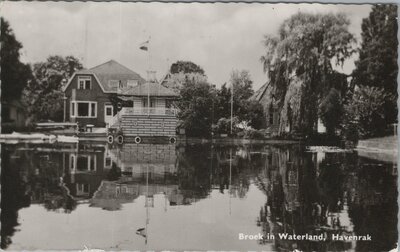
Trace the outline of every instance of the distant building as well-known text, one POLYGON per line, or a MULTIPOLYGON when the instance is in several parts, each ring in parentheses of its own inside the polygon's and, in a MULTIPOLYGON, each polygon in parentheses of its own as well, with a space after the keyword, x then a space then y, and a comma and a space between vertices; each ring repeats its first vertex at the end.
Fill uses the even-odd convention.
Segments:
POLYGON ((1 104, 1 132, 4 133, 11 133, 12 131, 20 129, 26 126, 26 124, 25 126, 27 115, 26 117, 26 112, 25 108, 20 101, 16 100, 14 100, 10 102, 4 102, 4 100, 1 104))
POLYGON ((274 95, 274 91, 271 82, 267 82, 259 89, 258 89, 250 99, 256 100, 256 101, 260 102, 263 107, 266 120, 264 126, 268 130, 269 130, 272 135, 278 134, 279 128, 279 121, 280 117, 281 107, 279 107, 274 95))
MULTIPOLYGON (((275 91, 270 81, 268 81, 259 89, 258 89, 250 99, 253 99, 261 103, 263 107, 266 120, 264 126, 270 133, 272 135, 276 135, 283 132, 287 133, 292 132, 296 129, 295 120, 290 118, 286 118, 282 123, 281 119, 281 115, 289 112, 289 110, 294 109, 294 107, 290 108, 290 104, 286 104, 286 106, 279 101, 275 95, 275 91)), ((317 133, 326 133, 326 129, 323 123, 320 118, 318 118, 317 125, 317 133)), ((292 85, 288 88, 294 93, 293 96, 298 95, 299 91, 293 92, 294 90, 298 89, 300 83, 297 78, 292 78, 296 84, 292 85)))

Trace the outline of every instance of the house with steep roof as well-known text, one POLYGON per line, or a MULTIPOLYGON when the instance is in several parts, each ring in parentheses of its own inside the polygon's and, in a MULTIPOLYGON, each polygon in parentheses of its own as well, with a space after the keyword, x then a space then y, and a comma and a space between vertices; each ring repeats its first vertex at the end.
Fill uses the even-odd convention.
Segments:
POLYGON ((66 114, 71 122, 77 122, 83 126, 92 125, 95 127, 107 127, 113 129, 117 129, 126 136, 141 137, 151 137, 158 136, 175 137, 177 123, 176 110, 173 106, 173 102, 177 99, 178 94, 173 90, 167 87, 160 85, 155 78, 155 71, 149 71, 147 81, 138 74, 113 60, 112 60, 90 69, 77 71, 71 78, 64 88, 66 100, 66 114), (118 106, 114 103, 118 102, 118 106))
POLYGON ((134 87, 145 84, 145 79, 135 72, 113 60, 89 69, 80 70, 75 72, 63 89, 66 99, 66 110, 67 118, 72 122, 77 122, 83 125, 91 124, 97 127, 105 127, 113 118, 117 112, 111 102, 110 97, 113 94, 117 94, 122 89, 130 87, 134 87))

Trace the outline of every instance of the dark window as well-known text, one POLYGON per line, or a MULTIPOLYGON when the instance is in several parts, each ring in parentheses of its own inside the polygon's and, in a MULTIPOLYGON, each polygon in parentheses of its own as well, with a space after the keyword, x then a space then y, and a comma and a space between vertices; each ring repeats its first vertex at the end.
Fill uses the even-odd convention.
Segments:
POLYGON ((274 122, 273 117, 273 113, 270 113, 269 116, 269 124, 272 125, 273 125, 274 122))
POLYGON ((75 103, 71 103, 71 116, 75 116, 75 103))
MULTIPOLYGON (((148 107, 148 98, 144 98, 143 101, 143 107, 148 107)), ((155 99, 150 99, 150 107, 155 107, 155 99)))
POLYGON ((91 77, 79 77, 78 82, 78 89, 91 89, 91 77))
POLYGON ((171 108, 172 106, 172 100, 166 100, 165 103, 166 104, 165 107, 167 108, 171 108))
POLYGON ((85 83, 85 89, 91 89, 91 81, 90 80, 86 80, 85 83))
POLYGON ((91 103, 91 116, 94 117, 96 116, 96 104, 95 103, 91 103))
POLYGON ((106 157, 105 160, 105 166, 107 167, 111 167, 112 163, 112 159, 110 157, 106 157))
POLYGON ((78 116, 89 116, 89 103, 78 103, 78 116))
POLYGON ((77 170, 82 171, 87 171, 88 167, 88 157, 86 156, 78 156, 77 161, 77 170))
POLYGON ((76 156, 72 155, 70 157, 70 170, 73 170, 75 166, 75 157, 76 156))
POLYGON ((90 160, 90 165, 89 170, 92 171, 96 170, 95 159, 97 157, 93 156, 89 158, 90 160))
POLYGON ((112 116, 112 107, 106 107, 106 115, 108 116, 112 116))
POLYGON ((80 81, 79 84, 79 89, 84 89, 84 85, 85 87, 84 82, 85 81, 80 81))

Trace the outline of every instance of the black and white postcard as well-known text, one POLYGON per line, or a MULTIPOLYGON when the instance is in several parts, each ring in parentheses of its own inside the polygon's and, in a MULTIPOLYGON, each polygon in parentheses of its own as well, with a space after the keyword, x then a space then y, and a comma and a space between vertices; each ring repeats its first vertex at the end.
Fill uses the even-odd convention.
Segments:
POLYGON ((0 140, 1 162, 1 251, 242 251, 307 252, 312 251, 393 252, 398 250, 398 205, 397 201, 398 121, 398 8, 396 4, 240 2, 2 1, 0 5, 1 23, 1 127, 0 140))

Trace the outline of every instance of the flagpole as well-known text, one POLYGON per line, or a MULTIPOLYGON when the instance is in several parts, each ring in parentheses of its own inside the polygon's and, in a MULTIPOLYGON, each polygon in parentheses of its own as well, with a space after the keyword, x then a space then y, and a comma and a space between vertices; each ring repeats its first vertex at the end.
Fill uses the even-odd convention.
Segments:
POLYGON ((231 215, 231 192, 232 176, 232 146, 230 149, 230 154, 229 171, 229 191, 228 189, 229 197, 229 215, 231 215))
POLYGON ((149 37, 148 48, 148 81, 147 79, 148 83, 148 94, 147 101, 148 99, 147 103, 148 107, 147 111, 148 113, 148 117, 150 114, 150 80, 151 72, 150 74, 151 68, 150 70, 151 66, 150 49, 150 41, 151 37, 149 37))
POLYGON ((145 202, 146 210, 146 224, 145 228, 146 231, 145 244, 147 244, 148 232, 149 215, 148 204, 148 195, 149 197, 148 187, 149 165, 147 162, 146 171, 146 194, 145 198, 146 204, 145 202))
POLYGON ((232 136, 233 133, 233 91, 234 93, 233 88, 233 83, 232 81, 231 94, 231 113, 230 128, 230 132, 232 136))

